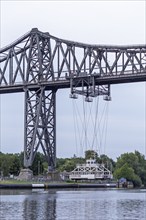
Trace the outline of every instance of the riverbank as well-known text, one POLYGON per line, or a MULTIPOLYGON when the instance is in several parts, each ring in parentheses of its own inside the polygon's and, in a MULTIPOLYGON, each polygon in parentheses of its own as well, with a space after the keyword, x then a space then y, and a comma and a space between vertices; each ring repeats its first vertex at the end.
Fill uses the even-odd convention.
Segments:
POLYGON ((16 183, 15 184, 13 183, 0 183, 0 189, 31 189, 36 188, 53 189, 57 189, 61 188, 59 189, 68 188, 116 188, 116 184, 100 184, 84 183, 42 183, 44 184, 40 183, 18 183, 20 184, 16 183))

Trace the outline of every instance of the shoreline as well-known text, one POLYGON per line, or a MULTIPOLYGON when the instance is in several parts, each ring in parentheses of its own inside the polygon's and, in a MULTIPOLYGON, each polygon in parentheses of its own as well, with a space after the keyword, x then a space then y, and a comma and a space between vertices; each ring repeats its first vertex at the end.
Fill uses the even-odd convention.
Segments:
POLYGON ((40 183, 24 184, 11 184, 5 183, 7 184, 0 184, 0 189, 32 189, 37 188, 35 189, 39 188, 48 189, 56 189, 73 188, 117 188, 117 185, 115 184, 94 184, 86 183, 88 184, 82 183, 54 183, 48 184, 50 183, 46 184, 46 183, 44 184, 40 183))

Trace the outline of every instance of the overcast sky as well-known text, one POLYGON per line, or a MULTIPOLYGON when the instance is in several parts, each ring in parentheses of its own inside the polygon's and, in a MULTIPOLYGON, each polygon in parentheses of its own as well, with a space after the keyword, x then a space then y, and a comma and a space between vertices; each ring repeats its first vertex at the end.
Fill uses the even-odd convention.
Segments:
MULTIPOLYGON (((58 37, 70 40, 93 44, 133 45, 134 44, 146 44, 146 4, 144 0, 130 1, 80 1, 21 1, 12 1, 1 0, 0 6, 1 22, 0 48, 12 42, 36 26, 40 31, 47 32, 58 37)), ((110 157, 115 159, 123 153, 128 152, 133 152, 137 150, 146 155, 146 95, 146 82, 142 83, 137 83, 117 85, 111 85, 111 92, 112 100, 108 105, 108 122, 106 140, 103 146, 98 146, 100 153, 105 153, 110 157)), ((23 111, 24 105, 23 94, 9 94, 0 96, 0 144, 2 152, 19 152, 23 150, 23 111)), ((74 154, 80 156, 85 149, 80 150, 79 141, 76 136, 77 131, 74 124, 75 120, 75 105, 80 106, 82 105, 82 99, 79 99, 74 105, 69 96, 69 90, 59 90, 57 94, 57 157, 70 157, 74 154)), ((102 113, 102 108, 106 104, 101 100, 99 106, 102 113)), ((96 145, 93 149, 97 149, 96 145)))

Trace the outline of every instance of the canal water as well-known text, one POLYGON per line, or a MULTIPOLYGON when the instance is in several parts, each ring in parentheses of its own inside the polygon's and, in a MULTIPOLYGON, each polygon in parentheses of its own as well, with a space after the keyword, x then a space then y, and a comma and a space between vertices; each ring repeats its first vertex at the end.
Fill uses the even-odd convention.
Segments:
POLYGON ((3 220, 146 220, 146 190, 142 189, 133 190, 133 189, 128 190, 120 189, 88 189, 80 190, 82 189, 68 190, 44 190, 40 189, 30 190, 6 190, 2 189, 4 190, 0 190, 1 194, 0 199, 0 219, 3 220))

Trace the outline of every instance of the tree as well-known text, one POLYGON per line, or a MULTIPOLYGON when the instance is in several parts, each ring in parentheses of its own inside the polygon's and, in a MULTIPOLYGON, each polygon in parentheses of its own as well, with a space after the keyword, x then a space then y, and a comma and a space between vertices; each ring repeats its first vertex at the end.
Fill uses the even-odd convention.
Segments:
POLYGON ((8 155, 6 154, 1 153, 0 156, 0 170, 1 176, 8 176, 9 174, 9 165, 10 163, 8 155))
POLYGON ((20 152, 19 156, 20 164, 21 168, 24 168, 24 152, 22 152, 24 151, 20 152))
POLYGON ((116 163, 112 160, 114 159, 109 158, 107 155, 103 154, 101 155, 99 156, 101 157, 99 157, 97 162, 102 163, 106 166, 105 167, 112 171, 115 169, 115 165, 116 163))
POLYGON ((19 158, 17 154, 0 154, 0 170, 2 175, 4 176, 8 176, 9 174, 18 175, 20 170, 20 162, 19 158))
POLYGON ((37 152, 35 158, 31 167, 30 168, 33 172, 34 175, 38 175, 43 173, 44 171, 43 162, 44 164, 45 160, 44 155, 39 152, 37 152))
POLYGON ((20 171, 20 160, 17 154, 14 154, 10 156, 10 161, 11 161, 9 169, 9 173, 14 175, 18 175, 20 171))
POLYGON ((132 168, 134 172, 133 174, 133 178, 130 180, 133 181, 134 186, 138 186, 142 184, 146 185, 146 161, 144 155, 141 154, 137 151, 134 152, 136 153, 126 153, 122 154, 119 158, 117 158, 116 168, 114 174, 116 177, 117 173, 117 172, 121 172, 120 168, 122 168, 126 163, 128 167, 128 168, 132 168))
POLYGON ((57 158, 56 161, 56 169, 60 171, 61 169, 62 171, 62 165, 63 167, 66 161, 66 159, 64 158, 57 158))
POLYGON ((141 178, 143 184, 146 186, 146 161, 144 155, 143 156, 140 152, 136 151, 135 150, 135 154, 138 158, 138 166, 136 170, 136 174, 141 178))
POLYGON ((125 153, 123 154, 118 158, 117 159, 116 168, 120 168, 121 167, 126 163, 131 167, 134 169, 135 172, 138 166, 138 157, 133 153, 125 153))
POLYGON ((56 167, 58 171, 62 171, 61 172, 65 170, 65 171, 69 172, 73 170, 76 166, 76 164, 81 164, 85 163, 85 159, 80 157, 78 158, 79 157, 74 157, 72 158, 57 158, 57 167, 56 167))
POLYGON ((117 179, 124 178, 128 180, 126 181, 131 181, 133 183, 134 187, 138 187, 141 186, 142 182, 139 176, 134 173, 134 169, 129 166, 128 163, 125 163, 122 167, 117 169, 114 173, 114 175, 117 179))
POLYGON ((98 155, 96 151, 92 150, 88 150, 86 151, 85 152, 85 158, 86 160, 91 158, 92 159, 97 159, 98 157, 98 155))
POLYGON ((76 165, 74 160, 70 159, 67 159, 64 164, 61 168, 61 171, 65 171, 69 172, 73 170, 74 169, 76 165))
POLYGON ((134 170, 130 167, 129 167, 128 163, 125 163, 123 166, 115 170, 114 175, 116 178, 117 179, 119 179, 123 177, 124 178, 125 178, 130 181, 133 179, 134 174, 134 170))

